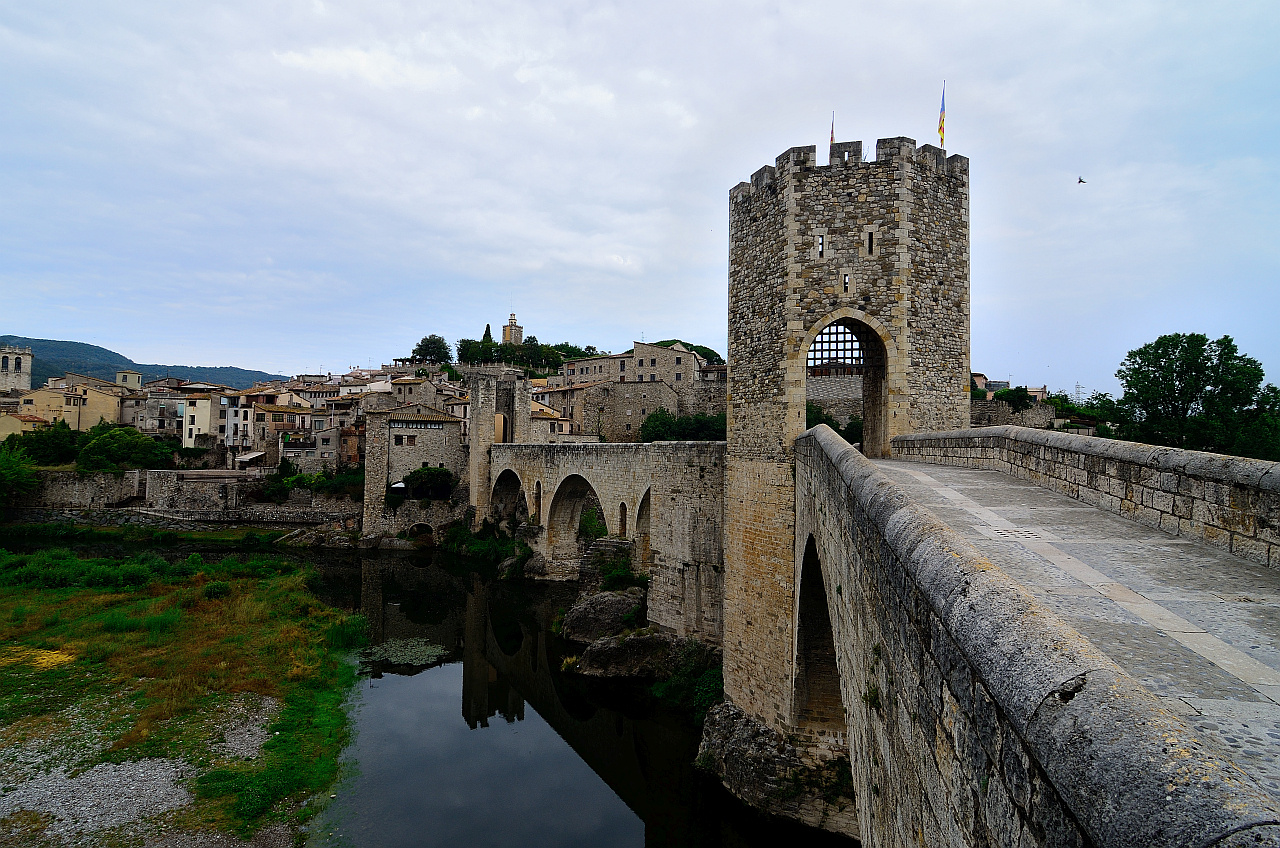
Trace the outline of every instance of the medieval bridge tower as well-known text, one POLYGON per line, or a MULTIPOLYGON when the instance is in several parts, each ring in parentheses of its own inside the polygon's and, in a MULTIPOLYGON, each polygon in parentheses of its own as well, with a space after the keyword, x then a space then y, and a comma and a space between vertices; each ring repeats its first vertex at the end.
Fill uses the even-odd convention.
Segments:
POLYGON ((797 587, 803 554, 795 537, 795 441, 806 429, 806 378, 812 369, 836 366, 863 377, 864 454, 888 457, 891 437, 912 432, 963 429, 969 422, 969 260, 968 159, 906 138, 879 139, 874 161, 863 162, 861 142, 832 143, 828 166, 816 166, 814 146, 792 148, 730 192, 728 447, 726 460, 724 649, 726 694, 742 709, 775 728, 804 734, 807 722, 795 704, 797 587))

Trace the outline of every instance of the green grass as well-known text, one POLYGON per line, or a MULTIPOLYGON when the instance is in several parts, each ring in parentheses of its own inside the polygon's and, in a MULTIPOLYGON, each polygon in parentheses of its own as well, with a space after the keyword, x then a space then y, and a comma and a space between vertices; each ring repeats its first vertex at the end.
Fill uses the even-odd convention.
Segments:
POLYGON ((213 531, 169 531, 134 525, 101 527, 64 523, 29 524, 6 523, 0 525, 0 547, 37 544, 91 544, 110 543, 133 544, 148 547, 168 547, 182 545, 198 545, 202 547, 223 547, 241 550, 257 550, 267 548, 285 533, 278 531, 258 531, 235 528, 213 531))
POLYGON ((99 760, 117 761, 149 757, 179 757, 197 766, 196 801, 182 815, 197 825, 245 835, 267 822, 294 818, 298 802, 333 782, 348 731, 343 702, 355 675, 343 655, 365 639, 365 620, 325 606, 307 588, 309 573, 288 559, 257 554, 230 555, 211 562, 198 555, 168 561, 152 552, 124 558, 81 558, 64 549, 16 555, 0 550, 0 691, 0 727, 34 726, 68 707, 112 696, 113 712, 95 718, 111 743, 99 760), (210 751, 207 722, 220 706, 243 692, 278 698, 283 707, 260 758, 228 764, 210 751))

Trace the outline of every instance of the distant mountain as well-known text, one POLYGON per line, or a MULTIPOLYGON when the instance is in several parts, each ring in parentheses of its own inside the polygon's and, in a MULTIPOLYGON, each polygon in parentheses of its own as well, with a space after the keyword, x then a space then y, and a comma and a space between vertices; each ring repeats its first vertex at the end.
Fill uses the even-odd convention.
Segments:
POLYGON ((256 382, 277 379, 287 379, 287 376, 227 366, 220 367, 146 364, 139 364, 120 354, 99 346, 78 342, 27 338, 13 335, 0 335, 0 345, 13 345, 31 348, 34 361, 32 368, 32 388, 43 386, 48 378, 61 376, 68 371, 114 381, 117 370, 130 369, 142 373, 144 381, 170 376, 193 381, 204 381, 236 388, 248 388, 256 382))

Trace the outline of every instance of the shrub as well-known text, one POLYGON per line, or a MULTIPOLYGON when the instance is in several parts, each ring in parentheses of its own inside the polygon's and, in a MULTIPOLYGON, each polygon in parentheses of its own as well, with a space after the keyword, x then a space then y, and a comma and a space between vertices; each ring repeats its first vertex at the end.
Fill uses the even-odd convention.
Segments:
POLYGON ((457 478, 449 469, 438 467, 424 467, 415 470, 406 475, 403 481, 409 491, 407 495, 417 499, 445 500, 449 497, 457 483, 457 478))
POLYGON ((205 598, 213 600, 227 597, 231 592, 231 583, 224 581, 216 581, 208 584, 204 587, 203 594, 205 598))
POLYGON ((38 484, 38 477, 34 468, 35 464, 20 445, 7 443, 0 447, 0 504, 8 503, 34 490, 38 484))
POLYGON ((578 533, 579 539, 585 539, 589 542, 607 535, 607 528, 595 507, 587 507, 582 510, 579 523, 578 533))
POLYGON ((76 458, 77 470, 82 472, 115 471, 133 468, 148 469, 168 467, 171 463, 171 455, 153 439, 129 427, 115 427, 94 438, 82 448, 76 458))

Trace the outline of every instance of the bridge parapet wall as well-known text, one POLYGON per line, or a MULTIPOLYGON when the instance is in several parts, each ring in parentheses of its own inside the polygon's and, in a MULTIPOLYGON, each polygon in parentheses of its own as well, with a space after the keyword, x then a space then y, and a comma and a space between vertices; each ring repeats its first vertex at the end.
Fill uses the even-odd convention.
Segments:
POLYGON ((1209 753, 1194 732, 1094 647, 934 516, 825 426, 818 426, 796 442, 797 482, 797 545, 804 551, 813 537, 830 614, 863 845, 1148 846, 1278 844, 1280 812, 1244 772, 1209 753))
POLYGON ((1019 477, 1142 524, 1177 535, 1200 539, 1253 562, 1280 569, 1280 463, 1009 426, 907 435, 893 438, 892 455, 900 459, 996 470, 1019 477))

